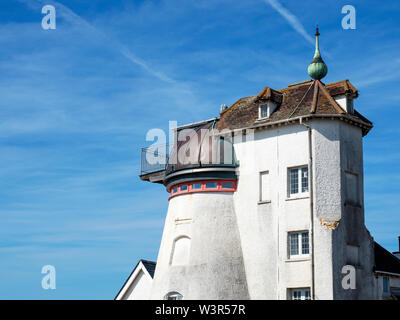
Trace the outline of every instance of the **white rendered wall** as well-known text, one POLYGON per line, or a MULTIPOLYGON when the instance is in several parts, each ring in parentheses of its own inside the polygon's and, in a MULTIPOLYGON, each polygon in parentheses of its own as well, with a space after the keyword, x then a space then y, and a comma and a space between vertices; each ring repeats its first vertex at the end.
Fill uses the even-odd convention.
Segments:
POLYGON ((151 288, 152 286, 152 281, 151 277, 146 274, 142 271, 139 271, 138 275, 136 277, 131 285, 125 294, 123 295, 122 300, 146 300, 150 299, 151 288))
MULTIPOLYGON (((245 276, 240 239, 238 231, 236 216, 233 203, 233 197, 231 192, 203 192, 198 193, 178 195, 170 199, 162 240, 157 261, 152 291, 151 299, 162 299, 169 292, 176 291, 183 295, 183 299, 249 299, 245 276), (190 238, 190 245, 186 242, 185 247, 190 247, 187 264, 173 265, 171 258, 175 240, 181 237, 190 238)), ((184 256, 180 257, 180 261, 185 260, 184 256)))
POLYGON ((298 261, 289 260, 287 252, 287 232, 296 231, 310 230, 309 199, 304 197, 297 199, 289 199, 287 187, 287 171, 289 167, 308 165, 308 136, 305 127, 295 126, 284 126, 274 129, 255 132, 254 141, 242 142, 236 142, 234 146, 236 156, 240 163, 238 171, 238 189, 234 196, 235 208, 237 215, 250 299, 286 299, 287 287, 309 287, 311 283, 311 267, 309 258, 298 261), (270 191, 271 198, 269 203, 258 203, 259 197, 259 175, 260 171, 269 171, 270 191))
POLYGON ((315 239, 316 299, 374 299, 376 295, 372 269, 374 264, 373 247, 373 240, 366 228, 364 222, 363 173, 363 160, 362 133, 361 129, 341 121, 328 121, 321 120, 312 122, 313 132, 314 181, 315 239), (342 270, 345 265, 353 265, 356 269, 356 289, 343 289, 342 282, 343 277, 342 270), (357 190, 346 190, 346 175, 357 176, 357 190), (352 253, 356 250, 349 250, 349 246, 358 248, 358 263, 354 263, 352 253), (358 203, 349 202, 348 194, 358 194, 358 203))

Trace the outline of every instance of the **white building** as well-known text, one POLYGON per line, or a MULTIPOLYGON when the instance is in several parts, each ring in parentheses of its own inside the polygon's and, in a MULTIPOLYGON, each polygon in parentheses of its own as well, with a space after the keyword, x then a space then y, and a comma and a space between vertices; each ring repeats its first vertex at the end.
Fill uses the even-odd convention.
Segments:
POLYGON ((155 271, 154 278, 146 283, 147 289, 136 289, 133 279, 128 280, 116 299, 140 298, 164 299, 385 299, 400 295, 400 260, 373 241, 364 223, 363 162, 363 137, 372 129, 372 123, 355 110, 353 102, 359 93, 348 80, 323 85, 320 80, 328 71, 319 54, 317 31, 317 50, 308 72, 315 79, 295 84, 280 90, 265 87, 259 94, 241 99, 228 108, 223 108, 218 118, 176 128, 175 145, 167 166, 141 174, 142 180, 164 184, 170 194, 168 211, 155 271))
POLYGON ((115 299, 118 300, 146 300, 150 299, 151 293, 152 280, 153 280, 156 263, 151 261, 144 260, 140 260, 131 273, 121 289, 118 293, 115 299))

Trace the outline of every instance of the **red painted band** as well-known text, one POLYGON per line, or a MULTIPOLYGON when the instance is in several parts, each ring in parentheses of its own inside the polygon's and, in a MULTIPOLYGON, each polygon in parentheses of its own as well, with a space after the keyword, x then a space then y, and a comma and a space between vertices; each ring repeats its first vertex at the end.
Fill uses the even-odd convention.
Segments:
POLYGON ((176 196, 189 193, 208 192, 236 192, 237 184, 236 180, 202 180, 200 181, 196 181, 181 183, 174 185, 170 187, 170 195, 169 199, 176 196))

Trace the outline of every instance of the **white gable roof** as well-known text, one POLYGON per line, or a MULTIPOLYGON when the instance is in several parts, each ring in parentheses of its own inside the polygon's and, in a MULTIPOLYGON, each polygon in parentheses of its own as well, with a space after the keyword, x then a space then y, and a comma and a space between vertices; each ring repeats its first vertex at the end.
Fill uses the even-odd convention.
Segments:
POLYGON ((144 260, 140 260, 136 266, 133 270, 121 289, 115 298, 115 300, 146 300, 150 298, 151 288, 155 267, 156 263, 151 261, 144 260))

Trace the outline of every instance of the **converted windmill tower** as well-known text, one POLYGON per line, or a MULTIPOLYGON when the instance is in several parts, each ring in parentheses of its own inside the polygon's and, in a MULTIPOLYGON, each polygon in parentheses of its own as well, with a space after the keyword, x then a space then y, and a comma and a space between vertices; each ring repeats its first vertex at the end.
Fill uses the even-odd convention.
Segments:
POLYGON ((315 55, 307 70, 312 80, 296 83, 279 90, 266 87, 257 95, 240 99, 228 108, 223 108, 218 118, 178 127, 175 132, 174 148, 166 165, 149 166, 146 159, 151 150, 143 150, 141 180, 164 184, 169 195, 169 205, 155 271, 149 294, 150 299, 377 299, 379 280, 372 268, 377 265, 374 254, 376 246, 364 223, 363 174, 363 153, 362 140, 372 127, 372 123, 354 109, 353 102, 358 96, 358 92, 348 80, 327 84, 321 82, 328 72, 319 50, 319 33, 317 27, 315 55), (349 290, 342 285, 343 266, 354 266, 357 288, 349 290))

